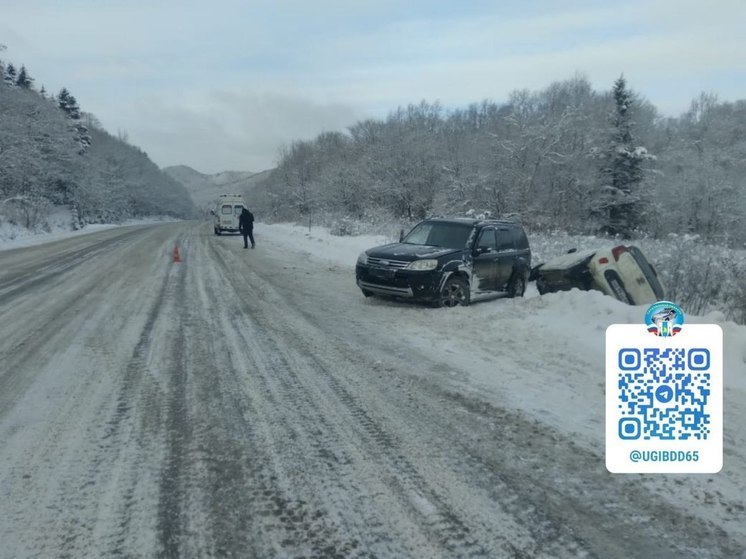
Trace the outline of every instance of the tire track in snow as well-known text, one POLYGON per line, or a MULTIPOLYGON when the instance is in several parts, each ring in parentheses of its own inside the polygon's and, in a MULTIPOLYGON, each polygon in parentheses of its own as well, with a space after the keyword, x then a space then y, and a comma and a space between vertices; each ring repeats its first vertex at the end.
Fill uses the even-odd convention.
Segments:
MULTIPOLYGON (((472 472, 473 480, 531 531, 535 544, 528 552, 532 557, 541 552, 550 558, 573 549, 569 556, 580 556, 584 553, 601 557, 678 557, 693 549, 702 557, 728 556, 738 551, 737 543, 729 540, 720 527, 704 523, 670 505, 633 482, 609 474, 605 469, 602 456, 575 444, 571 436, 559 433, 549 426, 518 412, 499 408, 481 399, 478 394, 457 392, 423 376, 417 377, 412 393, 419 406, 445 431, 455 431, 452 437, 454 447, 461 449, 465 460, 460 469, 472 472), (468 411, 463 421, 451 422, 444 414, 431 409, 434 401, 445 408, 468 411), (625 510, 629 513, 619 518, 619 510, 625 510)), ((512 354, 495 357, 500 362, 511 362, 512 354)), ((525 549, 516 547, 516 553, 526 553, 525 549)), ((524 360, 520 366, 534 365, 524 360)), ((424 362, 428 356, 418 356, 424 362)), ((390 353, 399 354, 393 347, 390 353)))
MULTIPOLYGON (((102 266, 102 258, 90 263, 96 270, 79 283, 71 276, 59 284, 59 289, 66 297, 50 306, 61 308, 43 326, 45 332, 16 360, 19 378, 45 377, 36 390, 49 391, 49 411, 37 412, 39 424, 32 446, 23 445, 28 436, 12 441, 26 459, 16 458, 29 469, 23 476, 27 497, 13 503, 15 534, 21 534, 38 526, 39 531, 27 540, 38 555, 81 556, 103 555, 105 549, 116 550, 115 539, 124 540, 123 531, 132 532, 116 517, 134 508, 144 478, 136 465, 143 458, 137 454, 148 450, 132 444, 136 435, 137 391, 132 386, 132 375, 138 374, 138 366, 125 366, 130 332, 136 331, 136 323, 131 325, 127 311, 107 317, 108 305, 123 299, 138 282, 140 272, 147 272, 150 278, 160 276, 157 251, 162 233, 149 231, 142 234, 142 245, 128 245, 128 252, 116 251, 103 261, 107 264, 121 256, 156 248, 156 260, 139 259, 136 264, 123 262, 111 267, 102 266), (37 362, 44 370, 28 374, 37 362), (117 391, 127 385, 126 396, 117 391), (60 379, 54 371, 59 367, 60 379), (100 287, 91 291, 91 284, 100 287)), ((152 293, 146 286, 128 306, 136 320, 140 315, 138 311, 149 303, 152 293)), ((141 354, 141 349, 135 349, 133 355, 141 354)), ((10 392, 20 398, 20 391, 10 392)), ((33 298, 23 305, 33 304, 33 298)))
MULTIPOLYGON (((28 294, 41 287, 47 286, 54 282, 64 281, 64 274, 77 268, 80 264, 112 250, 116 250, 119 246, 139 238, 142 232, 140 229, 121 233, 116 237, 97 241, 92 245, 81 248, 68 249, 61 253, 56 253, 30 270, 26 266, 16 273, 5 274, 0 277, 0 307, 8 302, 28 294)), ((0 251, 0 263, 3 259, 3 255, 0 251)))
POLYGON ((215 355, 231 355, 219 361, 220 372, 211 383, 211 400, 222 407, 221 423, 203 443, 209 450, 211 469, 207 474, 214 489, 205 496, 211 512, 213 546, 226 553, 250 554, 254 556, 273 556, 279 553, 286 554, 294 549, 317 556, 350 556, 357 544, 353 541, 333 543, 334 536, 326 526, 324 511, 309 508, 309 503, 294 496, 287 488, 287 476, 272 447, 278 443, 271 436, 277 433, 266 429, 267 422, 281 423, 274 417, 267 417, 268 410, 274 409, 274 415, 288 412, 263 383, 256 386, 257 393, 247 394, 241 377, 246 373, 244 366, 237 370, 236 359, 245 365, 241 356, 247 349, 232 335, 233 325, 224 321, 223 313, 229 314, 234 304, 230 299, 232 291, 219 293, 218 285, 226 287, 224 276, 214 274, 208 279, 201 279, 202 300, 215 306, 210 330, 223 333, 227 339, 211 342, 219 348, 215 355), (269 408, 257 405, 266 399, 269 408), (235 490, 226 493, 224 483, 235 490))
MULTIPOLYGON (((393 371, 401 370, 401 362, 422 362, 423 373, 401 375, 414 380, 413 402, 408 402, 380 381, 366 382, 368 375, 331 374, 356 394, 363 392, 366 385, 383 391, 381 402, 389 402, 392 421, 399 407, 415 404, 433 426, 449 436, 456 452, 461 452, 464 459, 453 463, 454 468, 498 503, 532 533, 533 544, 516 546, 506 551, 506 555, 580 556, 585 553, 591 556, 612 557, 646 556, 677 557, 686 549, 696 550, 703 557, 719 557, 738 552, 738 545, 716 526, 704 524, 633 483, 625 483, 604 471, 602 457, 572 444, 572 438, 524 415, 485 404, 478 394, 460 394, 444 388, 442 380, 426 381, 430 358, 395 341, 385 348, 386 338, 371 327, 380 325, 372 315, 366 323, 340 301, 333 307, 326 296, 313 304, 304 303, 305 285, 319 279, 312 276, 301 282, 277 282, 278 292, 284 291, 282 298, 262 278, 269 278, 270 270, 246 267, 252 287, 265 302, 276 305, 277 317, 299 314, 319 331, 335 337, 334 347, 344 354, 342 347, 347 346, 347 354, 364 353, 370 357, 360 357, 360 365, 368 370, 376 359, 388 363, 393 371), (468 419, 463 426, 453 411, 463 411, 468 419), (332 317, 322 309, 337 307, 342 311, 332 317), (620 508, 628 513, 620 524, 618 517, 620 508), (660 517, 667 529, 649 521, 660 517), (504 421, 505 425, 494 426, 494 419, 504 421), (630 545, 631 537, 640 540, 636 546, 630 545), (398 363, 395 357, 407 358, 398 363)), ((301 345, 308 327, 282 320, 274 335, 294 340, 296 346, 301 345)), ((477 519, 471 518, 465 525, 474 526, 477 519)), ((336 282, 326 287, 335 290, 336 282)), ((313 346, 306 353, 313 355, 313 346)))
MULTIPOLYGON (((326 385, 326 397, 334 396, 333 400, 327 401, 324 412, 343 424, 350 421, 357 426, 357 436, 363 435, 367 459, 373 456, 383 470, 378 473, 387 483, 387 490, 426 536, 425 541, 438 542, 435 553, 458 553, 462 556, 484 556, 487 552, 470 536, 470 530, 440 497, 405 456, 405 452, 395 437, 384 428, 379 420, 373 419, 360 402, 305 347, 305 340, 299 335, 291 341, 282 321, 276 321, 282 310, 267 304, 266 292, 262 291, 263 305, 243 305, 243 311, 259 324, 243 341, 247 345, 258 338, 261 347, 253 351, 272 360, 278 382, 284 382, 283 393, 295 394, 294 387, 302 384, 296 372, 313 373, 313 379, 326 385), (278 313, 274 317, 265 315, 268 308, 278 313), (302 359, 297 356, 298 349, 304 354, 302 359), (295 351, 287 351, 288 346, 295 347, 295 351)), ((313 398, 314 394, 306 391, 291 399, 290 406, 285 405, 283 409, 296 409, 309 403, 318 410, 318 405, 313 398)), ((343 441, 326 439, 316 445, 329 447, 329 454, 342 447, 343 441)), ((229 268, 218 253, 227 277, 232 278, 229 268)), ((234 290, 239 293, 244 290, 234 283, 234 290)), ((318 426, 330 427, 319 421, 318 426)), ((308 460, 303 468, 308 469, 308 460)), ((313 436, 313 430, 306 435, 313 436)), ((258 289, 254 281, 253 289, 258 289)), ((315 421, 324 415, 319 414, 315 421)))
MULTIPOLYGON (((157 532, 162 554, 166 557, 181 557, 181 541, 183 537, 184 512, 183 507, 186 489, 186 470, 189 466, 188 448, 191 437, 191 422, 188 414, 186 394, 187 390, 186 325, 181 313, 176 308, 177 304, 188 299, 186 289, 186 271, 183 266, 174 266, 167 285, 167 296, 174 311, 168 314, 172 317, 177 317, 179 321, 175 328, 167 354, 169 358, 164 365, 164 371, 167 381, 167 396, 165 417, 166 443, 166 455, 159 483, 160 496, 157 517, 157 532)), ((186 247, 183 251, 186 257, 186 247)))
MULTIPOLYGON (((131 525, 138 505, 136 495, 138 485, 142 483, 143 456, 136 451, 146 449, 146 443, 140 439, 142 430, 142 414, 147 412, 147 407, 142 405, 153 385, 147 375, 149 371, 149 359, 156 336, 157 325, 164 315, 170 293, 173 289, 173 268, 163 278, 154 298, 150 305, 136 344, 119 380, 114 401, 104 403, 104 407, 109 407, 108 419, 102 423, 97 452, 90 461, 87 476, 92 489, 98 486, 99 490, 111 492, 111 497, 114 502, 113 511, 108 511, 111 515, 104 526, 98 527, 97 542, 98 549, 107 549, 106 555, 117 557, 127 556, 128 544, 136 528, 131 525), (104 472, 117 471, 116 479, 112 479, 108 488, 100 487, 100 479, 104 472)), ((66 546, 75 542, 74 531, 70 530, 66 546)), ((70 551, 73 556, 81 550, 73 547, 70 551)), ((102 409, 102 418, 108 414, 102 409)))

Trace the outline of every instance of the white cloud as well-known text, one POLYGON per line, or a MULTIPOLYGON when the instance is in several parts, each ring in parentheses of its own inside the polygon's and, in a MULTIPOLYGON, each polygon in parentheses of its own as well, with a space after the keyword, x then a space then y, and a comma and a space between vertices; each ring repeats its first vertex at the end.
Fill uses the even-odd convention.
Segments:
POLYGON ((726 0, 710 3, 691 0, 634 0, 626 3, 535 0, 496 3, 381 0, 351 3, 344 0, 256 0, 252 1, 136 0, 101 2, 97 0, 2 0, 0 7, 0 43, 8 44, 7 59, 26 65, 37 82, 53 92, 67 86, 83 107, 114 129, 123 129, 161 165, 184 163, 207 169, 240 168, 244 159, 248 168, 266 167, 274 161, 280 143, 353 124, 354 120, 426 98, 454 106, 488 98, 501 101, 514 89, 538 89, 582 71, 598 89, 607 89, 622 71, 632 87, 670 115, 683 111, 701 90, 716 91, 725 99, 742 98, 746 83, 741 57, 746 48, 746 36, 741 29, 746 18, 746 1, 726 0))
POLYGON ((162 166, 187 164, 203 172, 213 173, 225 170, 242 170, 259 171, 274 165, 280 147, 297 139, 311 139, 323 130, 343 130, 359 117, 351 107, 337 104, 318 104, 301 97, 275 91, 260 90, 248 91, 212 90, 204 94, 176 95, 170 98, 142 98, 119 117, 113 117, 117 127, 126 127, 131 142, 143 146, 152 146, 146 150, 162 166))

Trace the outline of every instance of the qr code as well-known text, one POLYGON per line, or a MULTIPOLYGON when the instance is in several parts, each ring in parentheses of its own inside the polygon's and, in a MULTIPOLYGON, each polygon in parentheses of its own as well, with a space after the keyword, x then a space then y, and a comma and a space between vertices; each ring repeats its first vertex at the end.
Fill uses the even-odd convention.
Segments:
POLYGON ((706 440, 710 432, 710 414, 708 410, 708 399, 711 393, 710 352, 704 348, 621 348, 618 355, 618 404, 622 417, 620 424, 620 436, 625 439, 687 440, 692 439, 706 440))

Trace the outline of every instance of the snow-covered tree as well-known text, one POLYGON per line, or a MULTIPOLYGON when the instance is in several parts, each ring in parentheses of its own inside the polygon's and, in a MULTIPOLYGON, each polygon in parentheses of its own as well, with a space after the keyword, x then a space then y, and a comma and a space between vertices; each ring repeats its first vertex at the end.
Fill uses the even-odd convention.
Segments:
POLYGON ((691 108, 678 119, 667 119, 660 127, 659 166, 662 172, 655 194, 657 212, 669 216, 661 225, 658 235, 673 233, 697 234, 709 242, 722 242, 742 246, 746 239, 746 183, 742 180, 746 173, 746 100, 729 103, 719 102, 715 94, 703 93, 691 103, 691 108))
POLYGON ((580 233, 605 232, 627 236, 641 233, 662 236, 683 230, 711 239, 746 242, 746 192, 742 178, 746 173, 746 101, 723 103, 704 98, 696 101, 691 111, 679 118, 660 119, 654 106, 630 91, 622 77, 615 82, 613 92, 595 92, 586 78, 579 75, 536 92, 518 90, 503 104, 487 100, 447 112, 435 104, 423 103, 398 108, 385 119, 368 119, 349 126, 347 134, 327 133, 281 154, 278 167, 257 191, 266 203, 266 214, 285 219, 306 218, 311 199, 315 212, 362 218, 416 219, 428 214, 458 214, 470 209, 495 216, 518 212, 526 225, 534 229, 558 229, 580 233))
POLYGON ((645 199, 640 187, 644 174, 643 163, 654 158, 645 147, 637 145, 631 130, 634 125, 633 116, 634 96, 628 89, 623 76, 616 80, 612 92, 614 106, 610 120, 611 128, 607 145, 595 153, 601 161, 600 170, 600 186, 596 195, 592 200, 592 212, 598 216, 600 228, 603 232, 628 238, 636 231, 640 230, 644 224, 645 206, 645 199))
POLYGON ((57 97, 58 106, 66 113, 68 117, 74 120, 80 120, 80 109, 74 96, 70 94, 67 89, 63 87, 60 91, 57 97))
POLYGON ((22 65, 15 83, 19 87, 25 89, 31 89, 34 80, 29 76, 27 71, 24 65, 22 65))
POLYGON ((81 111, 74 96, 70 94, 66 88, 62 88, 57 97, 57 101, 59 108, 63 110, 69 119, 73 121, 73 128, 75 129, 77 141, 79 145, 79 152, 82 154, 87 150, 91 143, 91 137, 87 127, 81 122, 81 111))
POLYGON ((47 210, 54 205, 68 205, 78 212, 81 223, 155 214, 189 218, 194 207, 185 188, 162 172, 141 150, 118 141, 103 131, 94 116, 81 113, 73 97, 64 89, 60 95, 64 108, 30 88, 18 87, 2 87, 0 93, 0 219, 12 221, 31 229, 43 226, 47 210), (99 149, 82 151, 81 142, 92 148, 87 124, 102 144, 99 149))
POLYGON ((5 84, 9 87, 15 87, 17 79, 16 70, 12 63, 8 63, 5 69, 4 80, 5 84))

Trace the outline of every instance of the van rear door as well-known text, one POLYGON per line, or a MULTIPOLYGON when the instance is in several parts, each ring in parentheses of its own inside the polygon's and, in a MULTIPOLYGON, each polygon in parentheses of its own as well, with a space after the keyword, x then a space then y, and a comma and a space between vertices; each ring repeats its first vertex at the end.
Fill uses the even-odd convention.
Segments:
POLYGON ((233 206, 230 204, 222 204, 220 210, 220 227, 223 229, 235 229, 238 227, 234 227, 234 223, 233 206))

